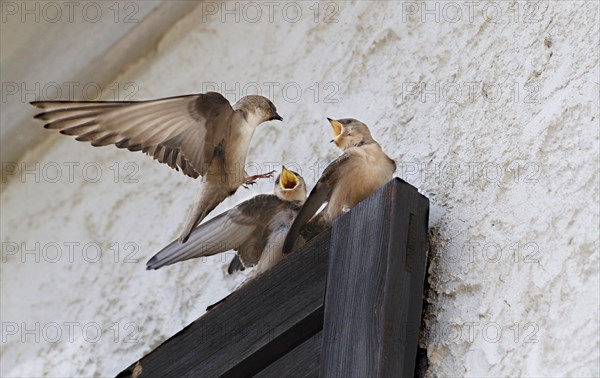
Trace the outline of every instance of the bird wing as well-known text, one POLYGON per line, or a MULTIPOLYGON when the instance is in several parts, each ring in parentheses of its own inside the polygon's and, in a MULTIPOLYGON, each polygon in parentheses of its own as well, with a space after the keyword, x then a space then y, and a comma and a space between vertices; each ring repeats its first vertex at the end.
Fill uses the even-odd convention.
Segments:
POLYGON ((230 250, 237 250, 252 244, 258 247, 266 242, 261 240, 262 236, 268 233, 269 220, 274 217, 284 202, 274 195, 258 195, 225 212, 194 229, 186 243, 182 243, 177 240, 170 243, 147 262, 147 269, 157 269, 163 266, 198 257, 209 256, 230 250))
POLYGON ((323 214, 327 211, 327 205, 321 212, 313 217, 302 227, 300 231, 300 235, 303 239, 306 242, 310 240, 331 226, 324 218, 323 214))
POLYGON ((77 136, 77 141, 89 141, 94 146, 103 146, 113 144, 120 148, 126 148, 132 151, 142 151, 157 160, 193 178, 204 175, 218 148, 229 134, 232 118, 235 113, 229 102, 219 93, 210 92, 205 94, 188 95, 147 101, 96 101, 88 102, 66 101, 35 101, 32 105, 44 111, 34 117, 46 121, 45 128, 60 130, 61 134, 77 136))
POLYGON ((339 157, 327 166, 296 217, 285 239, 282 250, 284 254, 290 253, 293 249, 296 240, 299 235, 302 228, 315 214, 324 203, 328 202, 333 188, 339 176, 340 172, 350 159, 350 155, 344 153, 339 157))
MULTIPOLYGON (((240 263, 245 267, 255 266, 258 263, 268 244, 272 243, 271 236, 276 232, 284 228, 286 232, 300 208, 300 204, 294 201, 285 201, 273 195, 269 195, 269 203, 263 200, 253 206, 248 206, 248 211, 255 215, 254 221, 259 225, 254 232, 237 250, 237 255, 240 259, 240 263)), ((275 248, 275 245, 269 245, 269 248, 275 248)))

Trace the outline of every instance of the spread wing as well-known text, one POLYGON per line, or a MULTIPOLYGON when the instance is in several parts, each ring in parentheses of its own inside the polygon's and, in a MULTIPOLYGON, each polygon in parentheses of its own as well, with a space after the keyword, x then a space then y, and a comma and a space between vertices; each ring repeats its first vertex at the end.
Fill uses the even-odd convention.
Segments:
POLYGON ((195 228, 186 243, 182 243, 177 240, 165 247, 147 262, 147 269, 157 269, 163 266, 198 257, 209 256, 230 250, 238 250, 242 263, 246 266, 257 262, 268 239, 271 221, 279 212, 291 204, 281 200, 274 195, 258 195, 244 202, 195 228))
POLYGON ((115 145, 119 148, 126 148, 132 151, 142 151, 157 160, 193 178, 204 175, 215 154, 216 149, 229 134, 232 118, 235 113, 229 102, 220 93, 210 92, 209 93, 183 96, 147 101, 127 101, 123 102, 97 101, 87 102, 65 101, 39 101, 30 103, 44 111, 34 117, 46 121, 45 128, 60 130, 61 134, 77 136, 77 141, 89 141, 94 146, 115 145))
POLYGON ((306 201, 300 210, 293 223, 285 239, 282 250, 284 254, 290 253, 294 249, 295 242, 303 227, 316 213, 323 204, 329 201, 331 193, 340 173, 343 169, 344 165, 347 164, 350 157, 347 153, 344 153, 326 167, 322 175, 309 195, 306 201))

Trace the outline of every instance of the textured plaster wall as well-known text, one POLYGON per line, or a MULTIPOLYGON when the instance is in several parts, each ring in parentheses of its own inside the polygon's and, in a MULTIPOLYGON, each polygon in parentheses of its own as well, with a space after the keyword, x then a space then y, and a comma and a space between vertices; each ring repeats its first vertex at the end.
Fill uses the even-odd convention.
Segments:
MULTIPOLYGON (((599 376, 599 296, 598 223, 599 11, 597 2, 573 1, 480 3, 446 2, 442 3, 361 2, 322 3, 316 20, 313 3, 301 3, 302 15, 296 23, 293 8, 287 7, 287 20, 282 16, 283 3, 275 7, 271 23, 265 3, 260 18, 252 9, 239 7, 239 23, 216 2, 216 7, 201 6, 174 27, 154 51, 116 80, 134 80, 141 88, 134 98, 143 99, 218 89, 234 101, 243 87, 255 83, 267 95, 269 88, 285 122, 265 124, 258 129, 250 153, 251 169, 269 170, 269 164, 282 162, 300 168, 311 186, 326 163, 337 156, 325 117, 355 117, 367 123, 388 154, 398 162, 398 174, 431 198, 431 259, 422 347, 428 349, 428 376, 599 376)), ((179 264, 156 272, 144 271, 144 261, 178 234, 187 208, 196 193, 196 183, 144 156, 109 148, 95 149, 64 137, 49 137, 47 142, 34 148, 23 158, 29 170, 40 164, 39 183, 34 174, 9 176, 2 194, 2 375, 114 375, 203 313, 205 307, 226 295, 243 277, 226 277, 226 262, 219 257, 179 264), (68 162, 80 163, 69 174, 68 162), (62 177, 53 184, 58 165, 62 177), (103 172, 94 183, 98 166, 103 172), (98 245, 102 255, 95 263, 98 245)), ((243 189, 214 211, 214 215, 255 194, 270 191, 271 183, 263 182, 247 191, 243 189)))

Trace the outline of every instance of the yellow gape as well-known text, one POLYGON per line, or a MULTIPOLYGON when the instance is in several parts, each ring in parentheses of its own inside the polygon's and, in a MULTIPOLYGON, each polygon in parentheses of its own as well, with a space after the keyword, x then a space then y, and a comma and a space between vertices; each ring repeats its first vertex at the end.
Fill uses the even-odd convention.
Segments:
POLYGON ((297 186, 299 182, 298 179, 294 173, 288 170, 284 167, 283 166, 280 181, 280 185, 282 189, 293 189, 297 186))

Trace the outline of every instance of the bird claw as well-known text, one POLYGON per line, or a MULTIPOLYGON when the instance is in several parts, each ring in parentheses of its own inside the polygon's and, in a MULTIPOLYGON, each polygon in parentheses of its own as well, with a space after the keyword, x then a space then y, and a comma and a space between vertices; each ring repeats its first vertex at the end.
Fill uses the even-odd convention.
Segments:
POLYGON ((252 176, 248 177, 242 186, 248 190, 250 185, 254 185, 258 179, 271 178, 276 171, 273 171, 266 173, 252 176))

